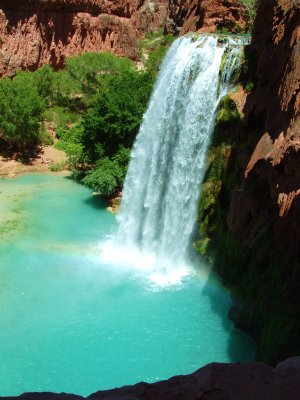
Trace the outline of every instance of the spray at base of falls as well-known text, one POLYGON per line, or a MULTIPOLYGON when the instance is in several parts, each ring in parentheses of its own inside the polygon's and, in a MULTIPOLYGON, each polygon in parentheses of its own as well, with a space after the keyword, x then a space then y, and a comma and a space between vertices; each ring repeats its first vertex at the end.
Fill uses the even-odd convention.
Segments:
POLYGON ((104 244, 101 254, 107 261, 111 260, 119 265, 126 265, 146 270, 151 281, 159 285, 167 285, 180 282, 182 278, 191 272, 189 265, 189 253, 192 234, 196 218, 198 200, 200 193, 200 188, 205 172, 206 155, 214 125, 215 114, 220 100, 233 86, 232 81, 233 72, 239 69, 243 46, 249 42, 249 38, 228 36, 202 35, 198 37, 190 36, 177 39, 171 47, 162 65, 157 82, 132 151, 131 160, 125 182, 117 235, 113 242, 104 244))

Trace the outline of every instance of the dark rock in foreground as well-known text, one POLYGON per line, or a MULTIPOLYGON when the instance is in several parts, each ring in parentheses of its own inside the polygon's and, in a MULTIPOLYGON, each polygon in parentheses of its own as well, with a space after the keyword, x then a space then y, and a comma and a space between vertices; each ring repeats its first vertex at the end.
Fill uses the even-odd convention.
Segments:
MULTIPOLYGON (((97 392, 86 398, 92 400, 104 399, 109 400, 198 400, 295 400, 300 399, 300 357, 293 357, 279 364, 274 368, 262 363, 242 364, 229 364, 213 363, 206 366, 189 375, 172 377, 168 380, 151 384, 141 383, 131 386, 126 386, 121 388, 97 392)), ((37 393, 29 393, 16 397, 0 397, 0 399, 41 400, 76 400, 83 399, 83 397, 69 394, 37 393)))

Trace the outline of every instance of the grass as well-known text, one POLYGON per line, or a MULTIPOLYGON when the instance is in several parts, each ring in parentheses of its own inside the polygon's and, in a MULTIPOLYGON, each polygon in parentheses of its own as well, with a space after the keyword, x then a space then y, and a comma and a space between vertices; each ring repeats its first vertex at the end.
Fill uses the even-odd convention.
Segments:
POLYGON ((58 162, 53 162, 50 166, 50 170, 53 172, 58 172, 63 171, 67 169, 67 162, 65 161, 62 161, 58 162))
POLYGON ((139 52, 138 57, 140 62, 142 62, 147 70, 153 71, 157 73, 164 57, 168 49, 175 39, 175 36, 171 35, 163 35, 163 31, 159 31, 154 33, 147 33, 144 39, 139 40, 139 52))
POLYGON ((66 107, 58 106, 54 106, 52 107, 47 109, 44 113, 44 118, 46 122, 51 123, 56 127, 71 125, 80 122, 81 119, 81 115, 73 111, 71 111, 66 107))

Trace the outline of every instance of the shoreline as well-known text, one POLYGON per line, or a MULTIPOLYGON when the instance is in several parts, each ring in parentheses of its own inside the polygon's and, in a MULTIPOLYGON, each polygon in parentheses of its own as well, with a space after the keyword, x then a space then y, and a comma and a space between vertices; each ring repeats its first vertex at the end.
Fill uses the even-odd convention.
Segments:
POLYGON ((52 170, 51 167, 53 164, 60 163, 66 163, 67 157, 64 151, 56 149, 52 144, 47 146, 43 146, 41 151, 36 158, 29 160, 28 163, 23 163, 12 158, 7 158, 0 154, 0 178, 5 178, 12 179, 20 175, 27 173, 45 173, 66 172, 68 171, 67 167, 57 171, 52 170))
MULTIPOLYGON (((67 159, 66 153, 64 151, 56 149, 53 144, 49 146, 43 146, 41 152, 37 156, 37 157, 31 160, 27 164, 10 158, 6 158, 0 154, 0 179, 14 179, 19 176, 29 173, 40 173, 47 174, 66 175, 70 174, 70 170, 66 168, 55 170, 51 169, 51 165, 58 163, 66 163, 67 159)), ((121 198, 119 195, 108 200, 106 208, 109 213, 116 214, 119 212, 121 202, 121 198)), ((92 193, 93 197, 98 193, 92 193)))

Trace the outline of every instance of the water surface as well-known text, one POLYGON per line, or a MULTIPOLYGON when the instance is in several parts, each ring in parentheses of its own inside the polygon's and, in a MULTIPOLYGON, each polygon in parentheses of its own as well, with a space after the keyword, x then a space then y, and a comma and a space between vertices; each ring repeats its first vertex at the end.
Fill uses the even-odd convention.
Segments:
POLYGON ((209 362, 245 361, 253 359, 254 346, 249 338, 233 327, 227 316, 231 301, 227 292, 199 266, 197 272, 179 284, 162 287, 154 285, 140 259, 141 268, 114 264, 101 255, 101 244, 116 231, 116 220, 88 190, 63 176, 55 175, 30 174, 21 176, 13 180, 0 179, 0 395, 17 395, 26 391, 61 391, 87 395, 94 391, 143 381, 150 382, 167 378, 173 375, 189 373, 209 362))

